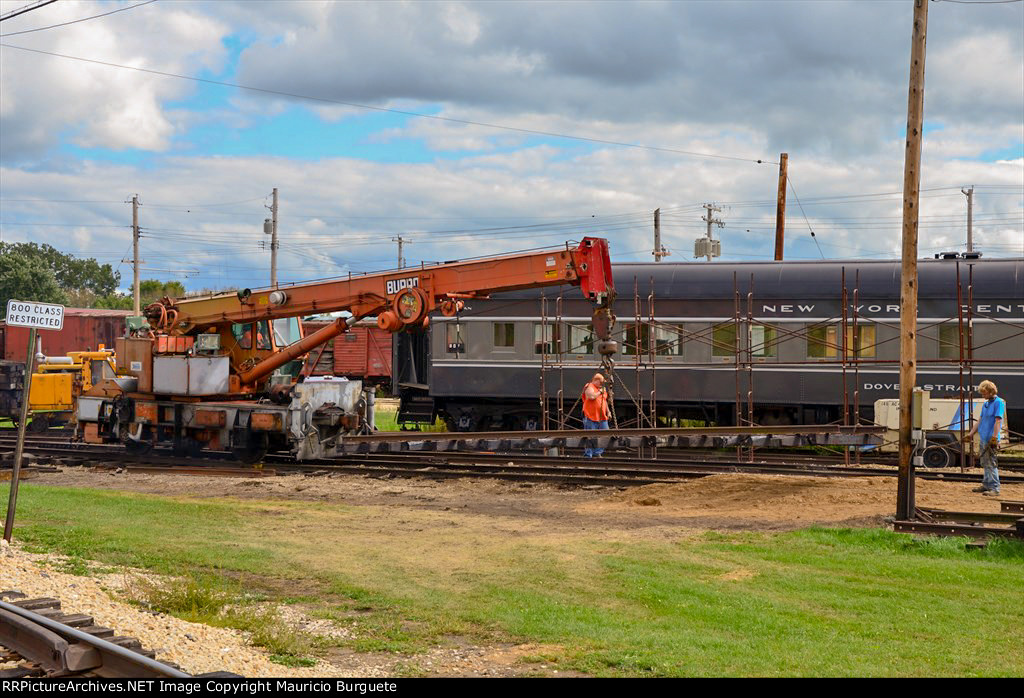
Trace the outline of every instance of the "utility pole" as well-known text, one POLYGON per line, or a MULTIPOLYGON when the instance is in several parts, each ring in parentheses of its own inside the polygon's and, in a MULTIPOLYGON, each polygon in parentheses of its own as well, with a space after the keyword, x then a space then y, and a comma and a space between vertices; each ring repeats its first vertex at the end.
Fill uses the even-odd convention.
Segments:
POLYGON ((967 252, 973 252, 973 202, 974 186, 972 185, 969 189, 960 191, 967 196, 968 209, 967 210, 967 252))
POLYGON ((272 192, 272 229, 271 252, 271 286, 277 288, 277 260, 278 238, 278 189, 275 187, 272 192))
POLYGON ((707 214, 701 218, 707 223, 706 242, 704 248, 706 256, 706 261, 710 262, 712 258, 719 255, 714 253, 714 248, 711 230, 713 224, 717 224, 720 228, 725 226, 722 220, 713 217, 713 213, 717 212, 721 213, 721 208, 708 203, 702 206, 707 210, 707 214))
POLYGON ((405 260, 403 254, 403 244, 409 240, 403 239, 400 234, 391 240, 398 243, 398 268, 400 269, 405 267, 405 260))
POLYGON ((660 210, 660 207, 654 211, 654 249, 652 253, 654 256, 656 262, 660 262, 662 258, 669 255, 671 253, 661 244, 660 210))
POLYGON ((138 194, 132 196, 133 228, 133 304, 134 316, 141 316, 140 301, 139 260, 139 251, 138 194))
POLYGON ((783 261, 783 256, 786 202, 787 181, 788 171, 788 153, 781 153, 780 157, 779 178, 777 200, 777 213, 775 247, 775 261, 783 261))
POLYGON ((915 0, 913 20, 905 159, 902 248, 900 331, 899 438, 899 463, 896 520, 912 520, 915 516, 915 473, 913 433, 912 397, 916 382, 916 331, 918 300, 918 277, 917 268, 920 171, 922 144, 925 64, 928 0, 915 0))

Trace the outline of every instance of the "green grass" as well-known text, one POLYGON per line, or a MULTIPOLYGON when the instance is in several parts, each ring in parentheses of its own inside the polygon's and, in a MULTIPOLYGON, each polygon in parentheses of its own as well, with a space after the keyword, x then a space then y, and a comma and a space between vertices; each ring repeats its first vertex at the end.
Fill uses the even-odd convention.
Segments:
POLYGON ((246 593, 238 580, 207 572, 191 572, 183 576, 157 579, 136 578, 128 585, 127 596, 137 604, 149 609, 169 614, 190 621, 218 627, 229 627, 249 632, 252 644, 269 649, 273 661, 290 666, 313 666, 316 662, 307 656, 311 651, 311 644, 308 638, 288 627, 272 609, 254 608, 250 604, 264 598, 261 594, 246 593))
MULTIPOLYGON (((374 415, 374 419, 375 425, 379 431, 389 432, 400 431, 402 426, 397 423, 397 409, 391 409, 376 407, 374 415)), ((446 426, 442 420, 438 417, 433 425, 419 425, 421 431, 430 432, 441 432, 446 431, 446 426)))
MULTIPOLYGON (((985 549, 966 551, 963 539, 918 539, 877 529, 811 529, 783 534, 709 533, 672 542, 610 542, 598 531, 551 538, 495 535, 488 522, 435 512, 303 502, 271 503, 182 499, 25 485, 21 488, 15 538, 39 549, 177 574, 191 569, 199 588, 177 590, 173 607, 224 618, 224 600, 259 592, 290 601, 300 597, 308 614, 335 620, 353 630, 352 639, 318 640, 278 633, 258 640, 289 661, 300 661, 318 648, 340 643, 358 651, 386 651, 414 655, 456 636, 475 642, 531 642, 544 646, 523 660, 524 670, 540 662, 559 668, 612 676, 863 676, 1023 676, 1024 668, 1024 543, 996 540, 985 549)), ((229 622, 255 633, 278 621, 243 605, 229 622)), ((413 656, 406 665, 410 675, 421 671, 413 656)))

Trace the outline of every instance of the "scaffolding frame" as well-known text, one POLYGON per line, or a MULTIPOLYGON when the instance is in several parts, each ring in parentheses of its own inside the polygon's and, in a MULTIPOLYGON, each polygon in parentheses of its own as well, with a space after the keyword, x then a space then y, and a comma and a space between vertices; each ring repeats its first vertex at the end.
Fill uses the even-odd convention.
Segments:
MULTIPOLYGON (((768 368, 833 365, 840 371, 840 418, 831 422, 849 426, 869 423, 861 416, 860 373, 863 367, 881 368, 899 364, 899 359, 877 359, 877 348, 899 339, 899 319, 870 318, 871 326, 897 329, 896 337, 879 341, 877 331, 868 345, 861 330, 869 320, 860 313, 860 269, 854 268, 852 290, 847 283, 847 267, 843 264, 837 294, 842 308, 837 315, 793 329, 768 318, 756 318, 754 277, 751 273, 744 300, 736 271, 733 275, 733 338, 729 345, 715 339, 716 329, 731 323, 728 319, 697 330, 657 319, 653 276, 646 299, 640 296, 637 276, 633 280, 632 343, 628 342, 628 328, 620 330, 624 347, 631 345, 635 390, 630 391, 620 365, 608 377, 611 384, 622 389, 625 399, 617 398, 632 407, 634 416, 618 427, 656 428, 661 424, 658 409, 657 369, 660 355, 683 355, 683 347, 690 341, 712 346, 711 362, 686 362, 688 369, 717 368, 730 360, 735 368, 734 420, 737 426, 763 426, 756 422, 755 370, 760 366, 768 368), (816 343, 825 356, 821 358, 767 362, 757 360, 791 339, 816 343), (659 330, 674 333, 675 339, 659 345, 659 330), (649 376, 651 388, 645 399, 642 389, 644 373, 649 376), (755 344, 753 327, 764 328, 760 343, 755 344), (830 340, 827 328, 837 326, 839 337, 830 340), (825 335, 819 339, 811 335, 822 328, 825 335), (731 357, 714 353, 723 349, 731 351, 731 357)), ((975 359, 974 323, 973 264, 967 264, 967 304, 963 303, 963 281, 959 259, 956 263, 956 316, 917 326, 918 333, 955 322, 957 340, 956 358, 918 358, 918 364, 957 368, 959 377, 957 394, 960 401, 960 440, 976 419, 973 409, 965 411, 975 384, 975 365, 999 364, 1024 367, 1024 357, 975 359)), ((540 374, 540 398, 543 428, 570 428, 579 398, 569 410, 565 410, 565 368, 581 368, 580 361, 565 362, 566 342, 572 334, 561 329, 577 327, 563 320, 563 294, 558 295, 553 319, 549 314, 546 294, 541 301, 542 348, 540 374), (558 389, 553 397, 557 418, 551 419, 548 374, 556 370, 558 389), (548 336, 554 351, 548 352, 548 336)), ((1024 334, 1024 319, 1010 321, 987 315, 986 319, 1018 331, 997 341, 1004 342, 1024 334)), ((973 449, 960 447, 960 471, 975 465, 973 449)), ((737 457, 754 460, 754 445, 737 445, 737 457)), ((861 451, 854 450, 855 463, 861 464, 861 451)), ((845 451, 845 463, 850 464, 851 450, 845 451)), ((942 349, 941 329, 935 340, 942 349)), ((570 354, 584 345, 567 348, 570 354)), ((701 410, 709 417, 706 403, 701 410)))

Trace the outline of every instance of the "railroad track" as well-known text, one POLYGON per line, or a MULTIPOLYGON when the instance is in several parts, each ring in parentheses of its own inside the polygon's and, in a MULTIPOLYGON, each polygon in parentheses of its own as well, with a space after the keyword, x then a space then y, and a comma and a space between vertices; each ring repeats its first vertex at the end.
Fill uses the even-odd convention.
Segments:
MULTIPOLYGON (((802 449, 757 448, 754 452, 754 462, 760 464, 794 465, 800 463, 812 464, 816 466, 857 465, 857 452, 849 453, 849 463, 845 454, 830 452, 812 452, 802 449)), ((659 447, 657 462, 680 460, 692 462, 732 464, 749 462, 749 451, 744 449, 742 459, 737 458, 735 447, 715 449, 659 447)), ((105 456, 122 449, 118 446, 90 444, 72 441, 72 436, 70 432, 65 435, 26 435, 25 449, 30 453, 40 449, 62 449, 105 456)), ((861 461, 869 462, 873 466, 897 466, 897 454, 864 451, 859 453, 861 461)), ((1024 471, 1024 457, 1014 457, 1003 455, 1000 459, 1000 469, 1008 471, 1024 471)), ((0 435, 0 455, 8 450, 13 451, 15 440, 14 436, 0 435)), ((200 460, 232 460, 232 456, 225 452, 205 452, 200 460)), ((372 454, 351 454, 337 457, 334 461, 346 461, 372 454)), ((485 453, 482 451, 448 452, 420 451, 424 455, 431 454, 485 453)), ((581 456, 583 450, 562 448, 562 452, 569 456, 581 456)), ((136 454, 133 458, 143 462, 149 456, 136 454)), ((414 441, 416 432, 409 432, 409 439, 414 441)), ((405 455, 405 452, 394 452, 388 455, 405 455)), ((635 461, 645 459, 634 455, 635 461)), ((948 470, 960 467, 954 464, 948 470)), ((508 452, 525 453, 521 450, 508 452)), ((181 457, 183 463, 189 460, 181 457)))
MULTIPOLYGON (((132 678, 194 678, 174 665, 157 661, 153 651, 144 649, 138 639, 116 635, 113 629, 96 625, 92 616, 63 612, 59 600, 51 598, 30 599, 20 592, 4 591, 0 595, 0 633, 0 663, 16 665, 0 671, 0 679, 75 677, 132 678)), ((226 672, 215 672, 201 677, 242 677, 226 672)))
MULTIPOLYGON (((63 464, 95 466, 132 472, 242 477, 264 477, 293 473, 324 475, 358 474, 379 477, 414 477, 449 478, 482 477, 504 480, 622 486, 672 482, 726 473, 817 476, 822 477, 896 477, 897 471, 893 465, 847 466, 838 461, 830 464, 801 459, 794 462, 776 459, 780 454, 753 462, 695 458, 690 453, 677 449, 660 449, 658 460, 642 460, 624 453, 608 453, 602 459, 583 459, 577 453, 554 457, 536 454, 506 453, 416 452, 350 455, 326 460, 297 461, 285 455, 268 455, 259 468, 242 468, 227 454, 213 454, 205 458, 185 458, 153 452, 142 456, 128 453, 119 447, 38 440, 31 445, 32 455, 53 457, 63 464)), ((980 482, 980 474, 951 469, 918 472, 919 478, 960 482, 980 482)), ((1007 484, 1024 483, 1024 477, 1006 474, 1000 479, 1007 484)))

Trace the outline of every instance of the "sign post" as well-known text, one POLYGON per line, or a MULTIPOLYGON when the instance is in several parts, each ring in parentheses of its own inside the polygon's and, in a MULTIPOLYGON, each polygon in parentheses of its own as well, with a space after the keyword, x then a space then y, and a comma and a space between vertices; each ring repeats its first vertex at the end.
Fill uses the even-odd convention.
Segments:
POLYGON ((20 413, 17 443, 14 456, 8 505, 6 513, 3 538, 10 543, 12 534, 26 427, 28 418, 33 362, 33 354, 36 343, 37 329, 62 330, 65 307, 58 305, 12 300, 8 301, 6 319, 8 326, 20 326, 30 328, 26 360, 25 380, 20 413))

